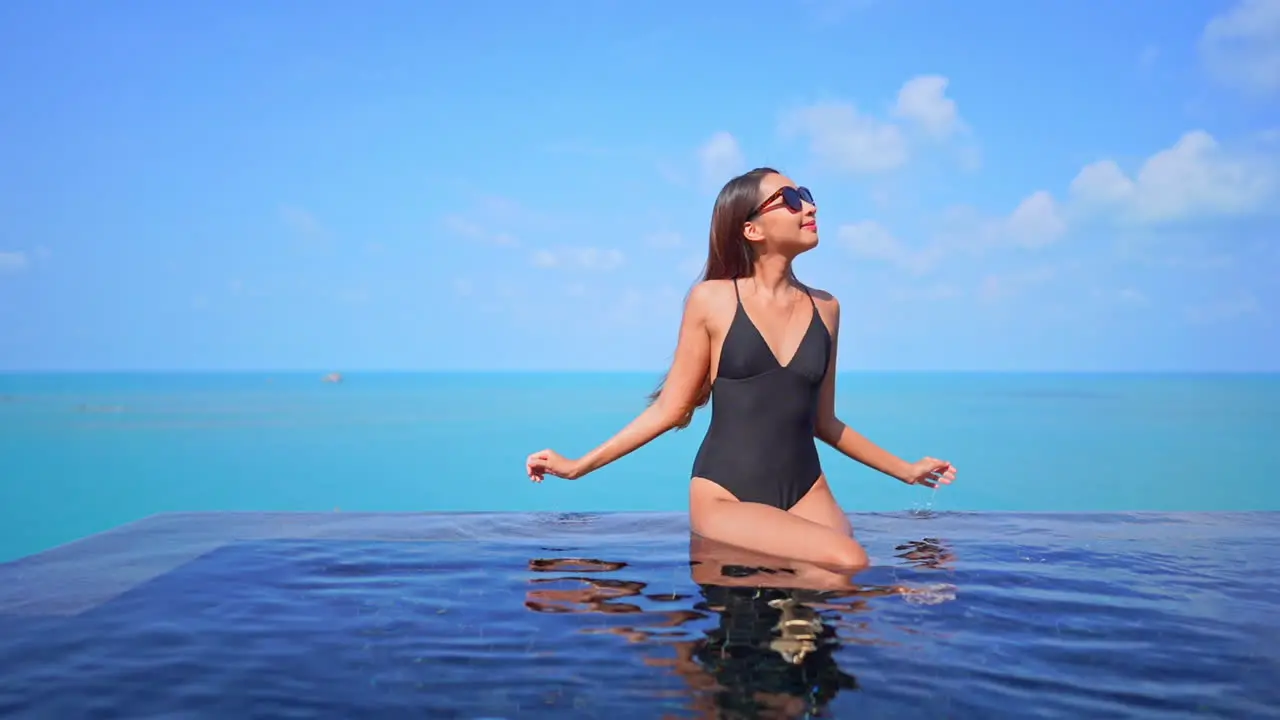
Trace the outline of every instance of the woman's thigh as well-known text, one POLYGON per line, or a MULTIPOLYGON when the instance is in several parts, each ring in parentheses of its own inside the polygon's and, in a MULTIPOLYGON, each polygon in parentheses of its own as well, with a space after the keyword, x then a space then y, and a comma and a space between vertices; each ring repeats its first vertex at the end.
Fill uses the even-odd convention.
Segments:
POLYGON ((724 489, 709 480, 694 477, 690 492, 690 521, 693 532, 711 540, 753 552, 807 563, 842 572, 859 570, 867 565, 867 554, 847 530, 847 520, 841 525, 842 512, 832 511, 834 499, 827 502, 821 496, 831 497, 824 481, 809 492, 797 505, 809 517, 764 504, 739 501, 724 489))
POLYGON ((824 474, 802 499, 798 502, 788 512, 822 525, 842 534, 852 536, 852 528, 848 518, 831 491, 824 474))

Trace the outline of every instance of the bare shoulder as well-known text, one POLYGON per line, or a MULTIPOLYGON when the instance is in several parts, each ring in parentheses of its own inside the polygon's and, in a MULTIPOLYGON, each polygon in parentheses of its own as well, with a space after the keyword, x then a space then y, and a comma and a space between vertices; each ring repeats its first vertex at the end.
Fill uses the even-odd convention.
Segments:
POLYGON ((686 301, 686 310, 707 317, 719 316, 721 310, 735 302, 735 297, 732 281, 716 279, 700 281, 692 288, 686 301))
POLYGON ((716 279, 700 281, 691 290, 686 300, 685 314, 690 320, 700 323, 714 338, 727 330, 728 325, 735 311, 736 299, 732 280, 716 279))
POLYGON ((834 331, 839 326, 840 312, 839 302, 835 295, 825 290, 810 287, 809 291, 814 300, 820 315, 829 328, 834 331))

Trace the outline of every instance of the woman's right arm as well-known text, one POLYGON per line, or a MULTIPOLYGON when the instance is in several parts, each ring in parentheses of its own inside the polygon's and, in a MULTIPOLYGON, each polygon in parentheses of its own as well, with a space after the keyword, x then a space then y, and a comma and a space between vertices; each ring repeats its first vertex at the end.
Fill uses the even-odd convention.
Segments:
POLYGON ((706 283, 699 283, 691 292, 685 304, 674 358, 662 390, 657 399, 632 421, 606 442, 571 463, 568 479, 575 479, 602 467, 632 452, 676 426, 697 403, 705 386, 709 370, 710 340, 707 322, 708 295, 711 289, 706 283))

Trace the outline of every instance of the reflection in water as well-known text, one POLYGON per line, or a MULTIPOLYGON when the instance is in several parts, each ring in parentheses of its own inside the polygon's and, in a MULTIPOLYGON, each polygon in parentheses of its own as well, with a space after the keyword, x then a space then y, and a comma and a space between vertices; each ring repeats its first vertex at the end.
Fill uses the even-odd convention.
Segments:
POLYGON ((935 570, 950 569, 955 559, 954 553, 937 538, 925 538, 918 541, 910 541, 895 547, 896 552, 895 556, 903 560, 912 567, 935 570))
MULTIPOLYGON (((615 634, 644 647, 646 665, 666 670, 681 678, 688 691, 689 709, 707 717, 764 717, 793 718, 820 715, 841 691, 858 689, 857 679, 840 667, 835 655, 842 645, 874 642, 868 637, 842 637, 838 632, 859 633, 868 624, 852 622, 852 615, 869 611, 869 598, 900 595, 910 600, 917 592, 903 586, 855 586, 846 579, 842 588, 832 589, 830 580, 808 569, 766 558, 748 558, 740 551, 709 546, 705 540, 692 539, 690 569, 698 594, 647 593, 647 582, 603 576, 626 568, 626 563, 579 558, 533 559, 528 568, 539 575, 531 578, 525 606, 539 613, 634 615, 637 622, 627 625, 593 626, 583 632, 615 634)), ((897 546, 898 557, 919 568, 945 569, 954 556, 940 540, 929 538, 897 546)))

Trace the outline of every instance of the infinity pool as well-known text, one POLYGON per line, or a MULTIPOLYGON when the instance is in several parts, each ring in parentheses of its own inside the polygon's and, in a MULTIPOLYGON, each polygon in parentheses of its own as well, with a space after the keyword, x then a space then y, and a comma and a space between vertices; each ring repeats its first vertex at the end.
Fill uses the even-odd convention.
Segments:
POLYGON ((875 563, 843 590, 809 586, 805 575, 691 543, 683 514, 195 514, 160 515, 0 566, 0 709, 4 717, 370 717, 499 718, 806 717, 1275 717, 1280 707, 1280 514, 869 514, 852 518, 875 563))

